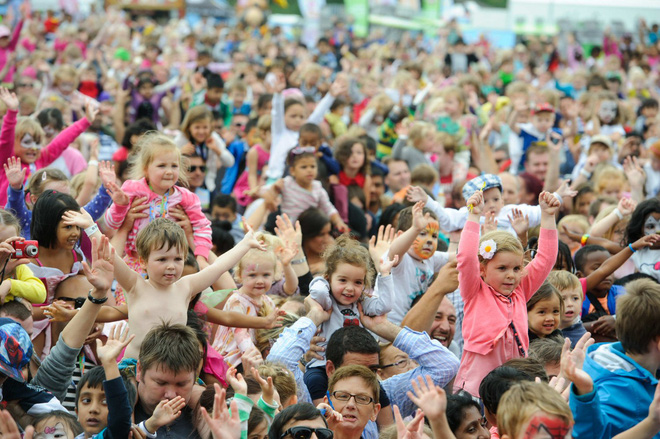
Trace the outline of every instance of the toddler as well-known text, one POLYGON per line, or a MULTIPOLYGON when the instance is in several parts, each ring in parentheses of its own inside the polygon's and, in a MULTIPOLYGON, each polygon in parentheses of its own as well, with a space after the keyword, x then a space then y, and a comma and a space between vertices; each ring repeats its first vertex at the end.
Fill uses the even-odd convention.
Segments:
POLYGON ((529 338, 530 342, 535 339, 550 337, 559 337, 563 339, 561 331, 559 331, 560 319, 564 312, 563 300, 557 289, 550 283, 544 282, 535 294, 531 297, 527 303, 529 338))
POLYGON ((560 317, 559 326, 563 335, 571 340, 571 346, 574 347, 579 340, 586 332, 581 319, 581 314, 583 295, 581 285, 577 276, 567 271, 560 270, 558 271, 553 271, 548 275, 547 282, 554 286, 558 290, 563 302, 563 310, 560 317))

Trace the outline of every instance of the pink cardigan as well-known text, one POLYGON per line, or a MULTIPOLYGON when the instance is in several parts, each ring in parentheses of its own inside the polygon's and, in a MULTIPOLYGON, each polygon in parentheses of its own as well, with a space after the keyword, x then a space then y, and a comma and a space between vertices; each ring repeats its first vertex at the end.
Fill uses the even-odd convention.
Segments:
MULTIPOLYGON (((51 143, 41 150, 39 157, 34 164, 34 169, 37 170, 48 166, 60 156, 64 151, 77 137, 88 129, 90 123, 85 117, 65 129, 54 138, 51 143)), ((17 112, 9 109, 3 121, 0 133, 0 166, 7 163, 7 160, 14 155, 15 129, 17 121, 17 112)), ((5 206, 7 202, 7 195, 8 183, 5 172, 0 172, 0 206, 5 206)), ((22 162, 22 167, 27 170, 25 182, 31 176, 31 166, 22 162)))
POLYGON ((489 354, 497 342, 504 334, 512 321, 517 330, 525 351, 529 348, 528 325, 526 303, 545 280, 555 264, 558 250, 558 235, 556 230, 541 229, 539 238, 537 255, 525 268, 526 272, 519 285, 508 298, 498 293, 479 276, 480 266, 478 259, 479 241, 479 224, 468 220, 461 235, 457 255, 460 291, 465 303, 462 331, 464 339, 464 350, 484 355, 489 354))
MULTIPOLYGON (((202 212, 200 200, 195 194, 184 187, 174 186, 174 193, 168 198, 168 209, 177 205, 181 206, 188 216, 192 224, 194 234, 195 254, 208 258, 212 245, 210 222, 202 212)), ((138 180, 126 180, 121 188, 132 200, 139 197, 147 197, 147 203, 158 202, 162 197, 152 192, 145 178, 138 180)), ((105 216, 106 225, 116 230, 121 226, 130 207, 130 203, 125 206, 113 204, 107 210, 105 216)), ((128 254, 135 254, 135 241, 138 232, 149 223, 149 218, 136 220, 126 242, 126 250, 128 254)), ((170 219, 169 215, 165 215, 170 219)))

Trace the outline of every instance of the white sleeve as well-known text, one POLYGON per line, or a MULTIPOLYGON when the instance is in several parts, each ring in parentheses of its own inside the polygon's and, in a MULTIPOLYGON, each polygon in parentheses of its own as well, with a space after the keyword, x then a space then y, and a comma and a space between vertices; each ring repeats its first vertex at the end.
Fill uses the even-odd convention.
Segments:
POLYGON ((325 115, 330 109, 336 98, 328 92, 319 102, 313 112, 309 117, 307 121, 309 123, 320 124, 323 120, 325 115))
POLYGON ((316 277, 311 281, 309 288, 309 293, 310 297, 320 304, 325 311, 332 309, 332 302, 330 294, 330 286, 327 280, 321 277, 316 277))
POLYGON ((390 312, 392 308, 392 302, 394 291, 394 286, 392 276, 391 274, 384 277, 378 274, 375 287, 374 292, 372 297, 368 297, 363 301, 364 313, 371 316, 379 316, 390 312))
POLYGON ((523 204, 514 206, 521 211, 524 216, 528 216, 529 220, 529 229, 540 225, 541 217, 541 210, 540 206, 534 206, 523 204))
POLYGON ((430 209, 437 215, 440 228, 449 232, 462 229, 467 221, 467 208, 464 207, 459 210, 443 207, 435 200, 429 196, 427 198, 426 206, 430 209))

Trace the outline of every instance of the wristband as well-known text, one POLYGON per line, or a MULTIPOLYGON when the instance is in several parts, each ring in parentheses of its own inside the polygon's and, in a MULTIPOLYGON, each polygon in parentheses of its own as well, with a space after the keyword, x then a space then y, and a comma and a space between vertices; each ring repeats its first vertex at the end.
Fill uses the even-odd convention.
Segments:
POLYGON ((304 257, 299 259, 293 260, 289 263, 292 265, 298 265, 302 264, 306 262, 306 258, 304 257))
POLYGON ((146 421, 142 421, 139 425, 138 423, 138 428, 144 433, 146 434, 147 438, 152 439, 157 437, 157 431, 156 433, 152 433, 147 430, 146 425, 146 421))
POLYGON ((587 171, 583 168, 580 172, 580 174, 584 176, 588 179, 591 177, 592 173, 591 173, 587 171))
POLYGON ((587 241, 590 236, 589 234, 584 234, 581 239, 581 246, 584 247, 586 245, 587 241))
POLYGON ((624 216, 618 208, 615 208, 613 212, 614 212, 619 219, 619 220, 623 220, 624 218, 624 216))
POLYGON ((629 243, 628 246, 633 253, 637 252, 636 251, 633 247, 632 244, 629 243))
POLYGON ((94 166, 98 167, 99 165, 99 164, 98 160, 91 160, 88 162, 88 166, 94 166))
POLYGON ((97 224, 96 223, 91 226, 85 229, 84 230, 87 236, 90 237, 100 230, 97 224))
POLYGON ((94 304, 100 305, 105 303, 105 301, 106 303, 108 299, 107 295, 105 298, 101 299, 94 298, 91 294, 93 290, 94 289, 91 289, 88 294, 88 300, 94 304))

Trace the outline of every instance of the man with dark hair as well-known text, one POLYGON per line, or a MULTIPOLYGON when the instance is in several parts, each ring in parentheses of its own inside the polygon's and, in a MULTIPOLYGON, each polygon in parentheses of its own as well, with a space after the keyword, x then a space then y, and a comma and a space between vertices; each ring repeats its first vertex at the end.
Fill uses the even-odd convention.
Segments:
POLYGON ((286 408, 274 417, 268 433, 268 439, 296 439, 300 437, 310 438, 312 434, 315 434, 317 439, 333 439, 333 432, 328 429, 328 425, 324 417, 318 409, 309 403, 304 402, 292 405, 286 408))

